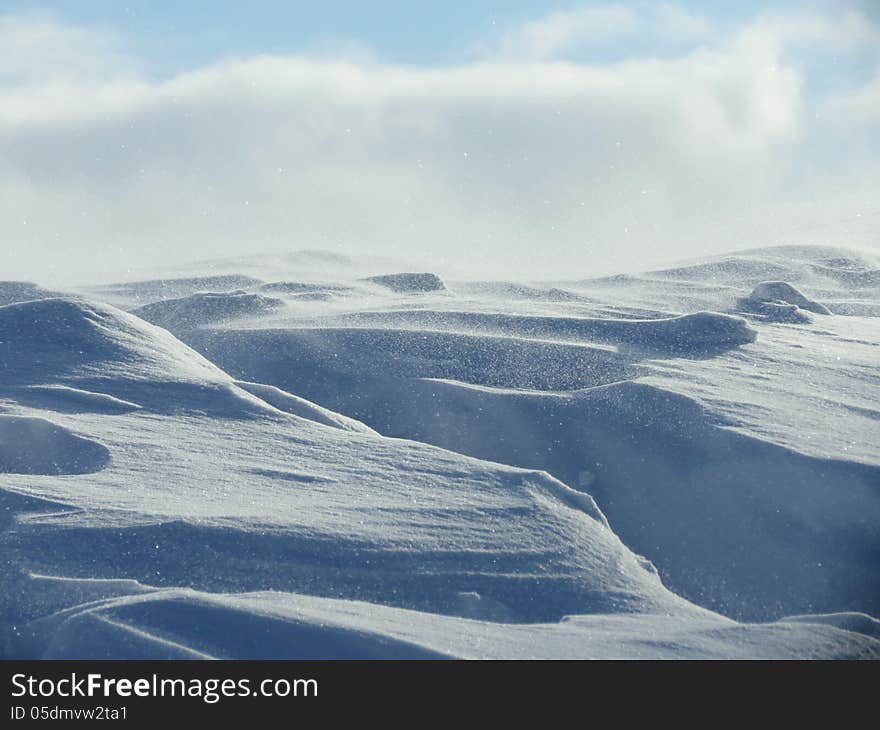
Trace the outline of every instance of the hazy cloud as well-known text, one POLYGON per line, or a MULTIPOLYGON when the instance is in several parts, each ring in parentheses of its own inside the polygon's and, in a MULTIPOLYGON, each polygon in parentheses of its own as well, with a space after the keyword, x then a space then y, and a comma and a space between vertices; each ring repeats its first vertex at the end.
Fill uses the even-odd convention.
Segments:
POLYGON ((47 13, 34 12, 0 16, 0 85, 5 88, 75 79, 80 81, 87 78, 101 80, 134 72, 139 64, 126 52, 124 40, 109 29, 77 27, 63 24, 47 13))
MULTIPOLYGON (((827 221, 848 220, 868 207, 877 168, 843 159, 818 171, 804 169, 802 145, 815 142, 813 102, 805 97, 802 69, 785 58, 788 40, 772 19, 763 19, 672 58, 632 58, 623 62, 595 64, 535 59, 568 42, 552 16, 519 33, 536 51, 443 68, 394 67, 371 61, 322 57, 260 57, 227 61, 158 81, 137 73, 137 59, 120 58, 120 44, 111 32, 66 27, 42 15, 0 19, 0 35, 14 54, 0 62, 0 231, 3 275, 44 280, 124 276, 129 267, 271 249, 326 247, 437 259, 439 265, 527 275, 583 276, 592 272, 649 265, 665 259, 783 241, 827 241, 829 236, 846 235, 836 242, 869 245, 875 239, 863 220, 851 227, 823 228, 827 221), (48 60, 35 51, 50 37, 57 54, 48 60), (814 203, 826 180, 833 180, 835 195, 814 203)), ((603 13, 605 28, 621 34, 649 21, 611 5, 589 13, 603 13)), ((877 91, 873 85, 858 92, 846 103, 867 108, 877 91)), ((650 11, 673 18, 685 12, 668 5, 650 11)), ((581 37, 600 15, 581 16, 581 37)), ((709 31, 696 20, 689 30, 695 37, 709 31)))
MULTIPOLYGON (((827 119, 845 128, 862 125, 880 125, 880 67, 878 67, 874 77, 864 85, 855 89, 835 94, 826 100, 822 107, 822 112, 827 119)), ((873 130, 876 133, 879 129, 875 126, 873 130)))
POLYGON ((568 49, 578 43, 603 41, 634 33, 639 25, 637 13, 633 9, 618 5, 603 6, 589 6, 575 10, 557 11, 537 20, 529 22, 504 34, 494 50, 501 56, 547 57, 568 49))
POLYGON ((483 40, 479 49, 483 56, 543 59, 559 57, 580 49, 605 46, 622 41, 639 41, 633 47, 673 41, 699 41, 712 34, 712 25, 706 18, 669 3, 619 4, 591 4, 552 12, 541 18, 510 28, 502 29, 498 37, 483 40))

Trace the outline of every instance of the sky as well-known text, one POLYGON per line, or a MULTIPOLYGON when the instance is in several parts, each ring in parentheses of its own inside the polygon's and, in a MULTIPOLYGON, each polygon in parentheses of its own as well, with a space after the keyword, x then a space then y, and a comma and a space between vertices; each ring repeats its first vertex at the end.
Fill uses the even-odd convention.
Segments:
POLYGON ((137 2, 66 0, 31 2, 4 0, 0 13, 0 277, 58 285, 135 278, 144 271, 202 259, 307 249, 398 257, 470 277, 579 278, 757 246, 811 243, 880 249, 880 0, 785 2, 413 2, 137 2))

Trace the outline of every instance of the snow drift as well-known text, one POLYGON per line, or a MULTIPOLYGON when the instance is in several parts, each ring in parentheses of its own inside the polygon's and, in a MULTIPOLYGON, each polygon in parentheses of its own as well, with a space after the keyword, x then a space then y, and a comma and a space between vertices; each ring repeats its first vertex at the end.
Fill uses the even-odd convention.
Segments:
POLYGON ((40 418, 0 415, 0 473, 59 475, 64 474, 85 474, 95 472, 103 468, 109 462, 109 451, 101 444, 75 434, 67 429, 40 418))
POLYGON ((430 273, 397 273, 368 277, 367 281, 383 286, 395 292, 400 293, 435 292, 447 289, 443 282, 437 275, 430 273))
POLYGON ((556 623, 523 625, 452 617, 362 603, 273 592, 229 595, 178 589, 157 589, 131 582, 74 581, 43 577, 37 579, 46 593, 101 597, 91 602, 38 619, 22 627, 15 644, 23 654, 50 659, 211 659, 430 659, 447 658, 480 659, 554 657, 566 659, 643 659, 878 658, 880 642, 863 633, 852 632, 852 627, 873 631, 875 622, 865 615, 806 616, 766 625, 743 625, 711 615, 670 616, 633 614, 573 616, 556 623))
POLYGON ((7 286, 10 298, 32 299, 0 307, 0 645, 6 656, 85 658, 670 657, 877 657, 878 576, 880 445, 872 436, 880 415, 877 348, 875 261, 841 249, 761 249, 659 272, 563 283, 452 282, 450 289, 426 289, 409 281, 399 294, 362 277, 417 268, 385 262, 371 267, 316 254, 238 259, 173 277, 91 290, 87 299, 7 286), (852 316, 809 316, 791 290, 763 293, 796 301, 749 299, 751 289, 772 280, 789 283, 804 299, 852 316), (100 301, 95 296, 160 321, 175 333, 100 301), (261 304, 275 294, 285 305, 261 304))
POLYGON ((119 283, 91 288, 90 292, 103 301, 114 303, 124 301, 144 305, 152 302, 187 297, 202 292, 225 292, 247 290, 263 284, 260 279, 240 274, 220 274, 222 275, 187 277, 173 277, 140 281, 119 283))
POLYGON ((197 327, 221 321, 268 313, 284 306, 284 302, 276 298, 238 291, 223 293, 201 293, 182 298, 165 300, 152 303, 136 309, 133 313, 152 323, 168 329, 175 330, 197 327))
POLYGON ((496 312, 466 312, 450 310, 414 309, 355 313, 339 319, 358 325, 383 323, 388 327, 404 326, 410 329, 427 329, 493 333, 520 337, 614 345, 619 347, 670 352, 682 355, 694 354, 698 356, 710 351, 727 349, 753 342, 758 334, 742 317, 716 312, 698 312, 679 316, 648 319, 613 319, 609 318, 514 315, 496 312))
POLYGON ((792 285, 782 281, 760 282, 748 297, 751 301, 763 303, 770 302, 779 302, 795 306, 799 308, 819 314, 827 315, 832 313, 825 306, 806 297, 792 285))
POLYGON ((275 389, 265 391, 281 408, 236 385, 232 378, 165 330, 109 305, 71 298, 51 298, 0 307, 0 398, 7 397, 20 404, 62 412, 82 412, 123 413, 140 410, 162 413, 210 413, 218 416, 248 418, 288 414, 341 428, 370 430, 345 417, 332 417, 318 407, 303 403, 294 408, 295 397, 275 389))
MULTIPOLYGON (((544 473, 482 463, 423 445, 382 439, 363 427, 275 388, 249 383, 235 384, 228 375, 163 330, 107 305, 58 298, 0 308, 6 396, 17 416, 31 412, 15 395, 33 385, 87 389, 140 405, 141 409, 116 414, 65 413, 64 425, 84 424, 112 457, 86 480, 20 476, 12 481, 0 475, 0 489, 48 501, 38 514, 23 517, 3 534, 4 552, 28 572, 76 577, 130 578, 209 590, 288 590, 447 613, 463 610, 460 595, 476 591, 516 620, 552 619, 585 611, 677 610, 688 605, 664 589, 649 563, 622 546, 589 496, 574 491, 544 473)), ((86 444, 44 423, 37 431, 48 458, 59 460, 68 444, 81 463, 86 444)), ((4 464, 30 462, 31 471, 43 471, 31 447, 4 453, 4 464)), ((22 422, 11 421, 6 430, 19 437, 22 422)))
POLYGON ((48 290, 29 282, 0 281, 0 306, 10 304, 38 299, 56 297, 61 295, 59 293, 48 290))
POLYGON ((519 343, 515 340, 419 332, 340 331, 331 330, 202 332, 192 344, 231 371, 298 391, 332 409, 352 415, 385 435, 413 438, 484 459, 544 470, 597 498, 624 541, 655 561, 667 583, 690 599, 737 618, 761 620, 817 610, 859 610, 880 613, 877 566, 864 557, 880 547, 880 496, 872 485, 880 484, 880 468, 806 456, 761 439, 730 431, 732 422, 703 408, 697 401, 633 379, 645 373, 644 365, 630 362, 613 352, 553 343, 519 343))

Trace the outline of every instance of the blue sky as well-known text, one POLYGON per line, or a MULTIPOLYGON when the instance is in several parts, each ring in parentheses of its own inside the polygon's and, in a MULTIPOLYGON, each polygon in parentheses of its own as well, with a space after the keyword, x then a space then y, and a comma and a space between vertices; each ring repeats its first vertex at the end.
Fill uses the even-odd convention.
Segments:
POLYGON ((93 275, 116 277, 157 262, 300 247, 379 253, 450 264, 467 258, 477 270, 502 275, 560 276, 576 268, 605 271, 639 268, 679 258, 772 243, 831 243, 878 249, 876 189, 880 186, 880 5, 874 0, 794 2, 446 2, 124 2, 73 0, 30 2, 7 0, 0 8, 0 235, 7 242, 0 264, 11 275, 40 279, 93 275))
MULTIPOLYGON (((40 2, 29 0, 5 0, 3 10, 10 13, 43 10, 71 23, 107 27, 121 32, 140 52, 155 54, 151 60, 162 73, 181 71, 231 55, 288 54, 314 51, 337 42, 342 48, 348 43, 371 49, 381 60, 394 63, 442 65, 471 59, 474 45, 483 38, 556 11, 572 11, 588 4, 573 2, 552 3, 545 0, 479 0, 426 3, 404 0, 247 2, 236 0, 208 0, 123 2, 119 0, 59 0, 40 2)), ((703 15, 722 27, 732 27, 764 11, 826 11, 842 4, 837 0, 813 0, 765 2, 750 0, 715 2, 687 0, 675 4, 695 14, 703 15)), ((611 52, 618 56, 644 52, 644 47, 617 43, 611 52)), ((652 3, 624 1, 617 4, 637 8, 652 3)), ((856 4, 870 9, 872 0, 856 4)))

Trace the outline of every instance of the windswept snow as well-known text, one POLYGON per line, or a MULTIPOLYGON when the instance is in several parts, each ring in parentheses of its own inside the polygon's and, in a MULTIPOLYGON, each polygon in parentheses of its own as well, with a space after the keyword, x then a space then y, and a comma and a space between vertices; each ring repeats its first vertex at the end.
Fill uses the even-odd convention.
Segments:
POLYGON ((157 413, 192 413, 241 418, 287 413, 328 425, 357 430, 370 430, 343 416, 338 416, 275 388, 265 387, 260 391, 270 398, 270 403, 254 394, 251 385, 243 382, 241 387, 228 375, 163 329, 109 305, 73 298, 49 298, 0 307, 0 341, 3 347, 0 363, 0 402, 7 399, 24 406, 66 413, 124 413, 140 410, 157 413))
POLYGON ((430 273, 398 273, 368 277, 368 281, 378 284, 398 293, 433 292, 445 290, 445 285, 437 275, 430 273))
POLYGON ((204 292, 227 292, 233 290, 245 290, 259 285, 263 282, 256 278, 239 274, 192 277, 173 277, 100 286, 92 289, 96 298, 113 303, 120 301, 136 302, 143 305, 158 301, 183 298, 204 292))
POLYGON ((38 299, 57 297, 59 293, 44 289, 32 283, 26 282, 0 281, 0 306, 10 304, 38 299))
POLYGON ((64 658, 695 657, 880 658, 876 616, 880 613, 880 441, 880 319, 868 315, 880 307, 880 268, 870 255, 828 247, 750 250, 642 275, 548 283, 443 281, 385 261, 363 262, 311 252, 217 262, 173 276, 60 295, 29 285, 2 285, 0 313, 0 512, 2 641, 8 655, 64 658))
POLYGON ((312 421, 337 428, 364 433, 375 433, 372 429, 355 420, 321 407, 304 399, 273 386, 241 381, 236 381, 236 386, 250 393, 280 411, 302 417, 312 421))
POLYGON ((160 381, 194 382, 215 384, 231 380, 221 370, 184 345, 166 330, 146 323, 142 319, 105 304, 72 298, 49 298, 0 307, 0 340, 3 344, 3 356, 0 366, 4 385, 60 384, 94 380, 126 379, 152 383, 160 381))
POLYGON ((824 315, 831 314, 827 307, 806 297, 792 285, 785 282, 776 281, 772 282, 763 282, 757 285, 749 296, 750 301, 765 303, 770 302, 779 302, 796 306, 801 309, 824 315))
POLYGON ((109 460, 109 451, 100 444, 77 435, 65 428, 41 418, 0 415, 0 473, 56 475, 63 474, 82 474, 98 471, 106 466, 109 460))
POLYGON ((242 594, 211 594, 182 589, 153 589, 134 583, 60 580, 42 576, 35 582, 60 603, 67 593, 78 597, 96 593, 100 598, 25 624, 18 635, 16 645, 25 654, 47 658, 285 659, 294 656, 306 659, 479 659, 551 657, 570 659, 753 659, 757 658, 876 659, 880 654, 880 642, 861 631, 876 631, 875 622, 863 615, 805 616, 769 624, 741 624, 712 615, 608 614, 573 616, 554 623, 512 624, 482 619, 466 619, 352 601, 270 592, 242 594))
POLYGON ((737 307, 742 312, 761 316, 768 322, 808 323, 812 321, 808 313, 794 304, 778 300, 764 300, 756 299, 751 296, 737 299, 737 307))
POLYGON ((338 318, 355 325, 382 323, 393 328, 404 327, 408 329, 477 332, 578 343, 611 344, 619 347, 689 354, 701 354, 707 351, 726 349, 754 341, 757 333, 742 317, 714 312, 699 312, 677 316, 646 319, 624 319, 560 316, 513 315, 499 312, 466 312, 451 310, 414 309, 356 313, 338 318))
POLYGON ((201 293, 178 299, 169 299, 148 304, 133 311, 136 315, 154 324, 173 330, 187 329, 223 321, 267 313, 284 306, 284 302, 276 298, 239 291, 224 293, 201 293))
POLYGON ((19 403, 33 407, 64 412, 89 412, 110 414, 115 413, 123 413, 141 409, 140 405, 102 393, 61 385, 29 385, 16 389, 15 398, 19 403))

